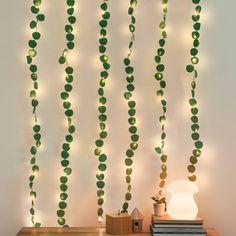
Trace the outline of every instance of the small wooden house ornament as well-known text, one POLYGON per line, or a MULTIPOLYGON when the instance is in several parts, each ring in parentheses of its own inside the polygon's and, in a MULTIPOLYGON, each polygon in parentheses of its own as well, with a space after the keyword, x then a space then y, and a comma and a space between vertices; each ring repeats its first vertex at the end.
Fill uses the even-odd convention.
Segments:
POLYGON ((132 228, 133 232, 142 232, 143 230, 143 217, 140 211, 136 208, 135 208, 131 215, 132 221, 132 228))

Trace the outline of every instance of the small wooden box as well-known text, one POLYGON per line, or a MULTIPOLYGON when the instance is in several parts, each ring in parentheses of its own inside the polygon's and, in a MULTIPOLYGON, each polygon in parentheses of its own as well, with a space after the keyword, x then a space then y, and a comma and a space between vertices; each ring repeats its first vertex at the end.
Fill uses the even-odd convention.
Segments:
POLYGON ((106 232, 114 235, 131 234, 132 232, 132 220, 130 215, 123 213, 119 214, 116 214, 106 215, 106 232))

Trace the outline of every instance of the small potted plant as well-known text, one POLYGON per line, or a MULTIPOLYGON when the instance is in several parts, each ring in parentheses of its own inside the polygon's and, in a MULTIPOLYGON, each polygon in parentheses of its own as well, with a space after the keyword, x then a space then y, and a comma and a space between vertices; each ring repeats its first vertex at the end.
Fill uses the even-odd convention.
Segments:
POLYGON ((165 214, 166 210, 166 198, 162 195, 164 194, 160 194, 160 192, 158 196, 155 196, 150 198, 156 202, 153 204, 154 210, 154 215, 157 216, 163 216, 165 214))

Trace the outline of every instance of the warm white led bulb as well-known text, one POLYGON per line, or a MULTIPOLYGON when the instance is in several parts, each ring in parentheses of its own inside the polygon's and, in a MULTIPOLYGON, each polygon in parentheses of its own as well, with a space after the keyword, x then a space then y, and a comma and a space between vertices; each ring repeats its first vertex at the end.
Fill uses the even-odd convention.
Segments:
POLYGON ((171 198, 167 207, 167 211, 170 217, 173 218, 177 219, 190 220, 195 219, 198 213, 198 208, 196 203, 194 199, 194 194, 199 191, 198 187, 193 183, 189 181, 185 180, 177 180, 168 185, 166 190, 171 193, 171 198))

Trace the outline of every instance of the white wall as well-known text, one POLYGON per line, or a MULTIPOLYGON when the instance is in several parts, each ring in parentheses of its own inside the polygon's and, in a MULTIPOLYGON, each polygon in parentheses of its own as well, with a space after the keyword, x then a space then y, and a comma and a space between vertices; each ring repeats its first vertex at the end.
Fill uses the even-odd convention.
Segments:
MULTIPOLYGON (((236 236, 235 221, 236 177, 235 140, 236 136, 235 81, 235 58, 236 52, 235 1, 213 0, 215 1, 203 1, 203 24, 201 41, 200 72, 198 93, 200 109, 201 132, 205 147, 198 170, 200 192, 197 197, 201 215, 205 218, 207 225, 216 227, 223 236, 236 236)), ((0 145, 0 186, 1 196, 0 207, 1 219, 0 223, 1 235, 13 236, 20 227, 29 225, 28 177, 30 172, 28 151, 32 142, 31 125, 32 117, 28 92, 31 85, 24 57, 29 36, 28 23, 31 18, 29 11, 30 1, 0 0, 0 44, 1 60, 0 67, 1 75, 0 98, 1 117, 0 128, 1 132, 0 145)), ((97 98, 96 94, 99 70, 97 47, 99 11, 99 1, 80 0, 77 13, 79 17, 77 45, 77 54, 73 58, 73 63, 76 68, 77 78, 73 95, 73 105, 76 112, 75 119, 77 130, 72 156, 73 174, 70 180, 70 194, 67 218, 71 226, 97 226, 95 174, 97 163, 93 153, 94 141, 98 132, 96 106, 97 98)), ((43 36, 40 42, 38 61, 40 77, 40 101, 39 114, 43 129, 42 136, 44 147, 38 156, 41 169, 36 186, 38 193, 37 208, 40 213, 40 219, 44 226, 56 226, 56 215, 58 191, 60 148, 64 132, 64 117, 59 95, 63 85, 63 68, 57 63, 58 57, 64 47, 65 1, 51 0, 45 2, 43 7, 47 20, 40 26, 43 36)), ((130 208, 137 206, 145 214, 145 224, 149 224, 152 207, 150 196, 156 192, 158 178, 159 162, 153 150, 155 143, 159 138, 159 129, 157 121, 161 108, 155 95, 157 84, 153 79, 155 64, 153 60, 159 36, 158 25, 162 15, 156 0, 141 0, 137 8, 137 33, 135 47, 134 63, 136 68, 136 83, 137 113, 139 121, 140 146, 135 158, 133 181, 133 200, 130 208)), ((192 146, 190 138, 190 126, 187 102, 189 95, 189 83, 188 76, 185 72, 185 66, 189 59, 191 19, 192 8, 191 1, 184 0, 180 1, 170 1, 168 21, 170 25, 169 29, 168 50, 166 57, 168 86, 169 112, 168 128, 169 180, 186 177, 185 169, 192 146)), ((127 29, 129 18, 126 13, 129 1, 110 1, 112 17, 109 29, 110 35, 109 52, 112 66, 110 80, 107 90, 109 101, 108 111, 109 119, 109 136, 106 147, 109 155, 108 169, 106 173, 107 193, 105 208, 108 213, 120 210, 125 191, 124 170, 124 155, 128 144, 127 119, 127 107, 123 97, 125 86, 125 77, 122 59, 125 55, 129 36, 127 29)))

